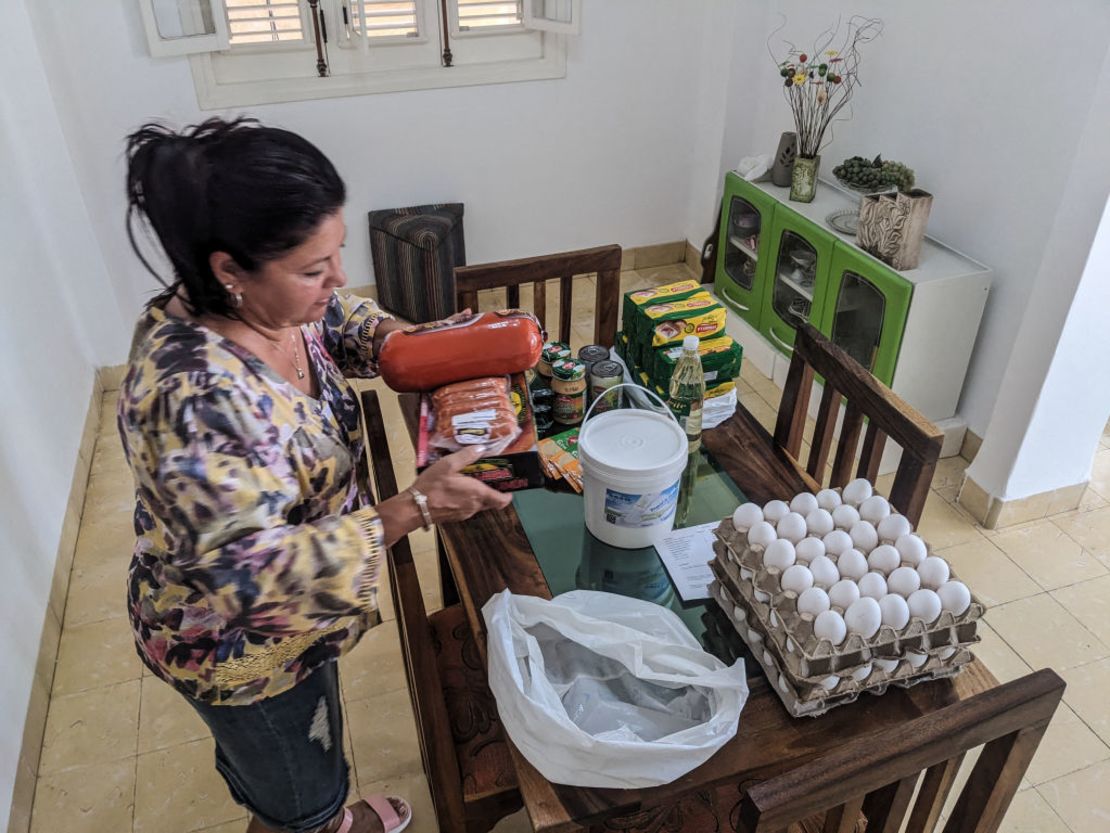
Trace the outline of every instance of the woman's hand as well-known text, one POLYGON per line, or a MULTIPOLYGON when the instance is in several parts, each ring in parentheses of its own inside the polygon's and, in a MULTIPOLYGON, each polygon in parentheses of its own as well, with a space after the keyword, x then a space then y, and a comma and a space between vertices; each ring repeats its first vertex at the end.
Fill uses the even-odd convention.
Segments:
MULTIPOLYGON (((508 507, 511 502, 511 495, 497 491, 475 479, 461 473, 463 468, 477 461, 482 453, 478 446, 451 454, 429 467, 418 476, 413 486, 426 496, 432 520, 436 523, 466 520, 481 511, 508 507)), ((378 505, 386 547, 391 546, 402 537, 422 527, 423 521, 413 496, 406 491, 378 505)))
POLYGON ((472 447, 451 454, 432 465, 419 475, 413 486, 427 497, 429 510, 435 523, 459 521, 465 520, 483 510, 506 508, 511 502, 511 495, 495 490, 472 477, 462 474, 462 469, 478 461, 482 453, 481 447, 472 447))

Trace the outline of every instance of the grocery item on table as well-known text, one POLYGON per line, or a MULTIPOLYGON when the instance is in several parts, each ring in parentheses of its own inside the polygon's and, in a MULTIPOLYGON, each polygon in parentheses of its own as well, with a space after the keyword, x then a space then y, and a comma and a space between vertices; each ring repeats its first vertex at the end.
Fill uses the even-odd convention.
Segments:
POLYGON ((579 428, 576 427, 557 435, 541 440, 539 444, 539 451, 548 477, 553 480, 565 480, 575 492, 582 493, 582 480, 581 469, 578 457, 578 444, 579 428))
POLYGON ((699 341, 697 337, 690 335, 683 340, 682 351, 670 381, 668 406, 678 419, 686 434, 688 445, 688 459, 681 479, 675 518, 675 523, 681 525, 685 523, 689 513, 690 502, 697 476, 702 428, 702 413, 706 389, 701 360, 698 353, 699 341))
POLYGON ((724 332, 726 313, 724 307, 712 299, 708 292, 702 291, 683 300, 657 304, 639 310, 640 323, 637 328, 636 338, 639 345, 639 362, 642 367, 646 366, 651 357, 651 350, 668 345, 679 344, 685 336, 690 335, 707 338, 724 332))
POLYGON ((685 280, 674 283, 626 293, 624 297, 622 316, 622 333, 631 341, 638 320, 637 311, 647 306, 668 301, 674 301, 681 300, 702 291, 702 286, 697 280, 685 280))
POLYGON ((533 390, 545 387, 550 388, 552 379, 552 365, 557 361, 569 359, 572 355, 570 346, 563 342, 555 341, 549 341, 544 344, 541 350, 540 358, 535 366, 535 374, 531 386, 533 390))
POLYGON ((503 436, 510 431, 506 409, 500 390, 496 396, 490 390, 498 387, 497 380, 486 378, 445 386, 448 392, 435 391, 421 395, 419 426, 417 440, 417 470, 421 471, 459 446, 465 446, 469 438, 488 432, 485 438, 492 449, 474 464, 465 468, 463 473, 476 478, 501 491, 513 491, 544 486, 544 470, 540 457, 534 417, 525 374, 521 371, 508 377, 506 396, 515 426, 515 435, 506 443, 503 436), (472 404, 476 401, 485 406, 475 411, 472 404))
POLYGON ((507 376, 476 379, 453 383, 439 388, 432 393, 431 400, 435 416, 435 428, 429 440, 436 448, 455 451, 474 445, 482 445, 489 455, 500 454, 521 432, 510 396, 510 382, 507 376))
POLYGON ((977 641, 976 622, 985 610, 944 559, 932 554, 912 526, 862 477, 837 490, 798 494, 788 503, 774 499, 763 506, 744 503, 717 530, 714 595, 739 632, 776 685, 776 690, 791 714, 815 716, 867 693, 881 694, 890 684, 906 687, 925 680, 954 675, 971 658, 967 647, 977 641))
POLYGON ((553 374, 552 387, 554 392, 553 415, 555 424, 565 426, 574 426, 581 423, 586 409, 586 392, 587 386, 585 365, 575 359, 566 359, 555 362, 552 367, 553 374))
POLYGON ((609 360, 610 353, 608 348, 600 345, 593 344, 582 347, 578 352, 578 360, 585 365, 587 376, 589 376, 592 368, 596 363, 609 360))
POLYGON ((391 389, 402 392, 431 391, 444 385, 464 380, 521 373, 536 366, 541 357, 543 338, 539 322, 530 314, 520 310, 503 310, 494 312, 477 313, 451 320, 415 325, 390 334, 381 348, 379 365, 383 379, 391 389))
POLYGON ((593 405, 595 414, 621 407, 622 392, 618 390, 610 390, 616 386, 622 384, 624 380, 624 369, 619 362, 607 360, 598 362, 589 370, 589 403, 593 405))
MULTIPOLYGON (((700 340, 698 349, 706 386, 710 387, 722 382, 732 381, 739 375, 743 349, 730 336, 723 334, 700 340)), ((654 386, 665 390, 669 388, 671 378, 682 352, 682 345, 672 345, 655 349, 651 352, 648 363, 644 370, 654 386)))

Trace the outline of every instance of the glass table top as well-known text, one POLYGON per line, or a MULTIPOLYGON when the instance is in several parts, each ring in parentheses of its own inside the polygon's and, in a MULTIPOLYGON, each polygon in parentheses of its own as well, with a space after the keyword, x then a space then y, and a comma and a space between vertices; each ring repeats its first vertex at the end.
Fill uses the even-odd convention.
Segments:
MULTIPOLYGON (((591 535, 585 526, 582 495, 538 489, 515 492, 513 502, 523 527, 553 596, 577 589, 599 590, 651 601, 670 609, 678 615, 706 650, 729 664, 747 654, 747 648, 713 599, 684 603, 678 594, 655 548, 623 549, 609 546, 591 535)), ((719 520, 732 513, 737 504, 745 500, 743 492, 703 448, 698 457, 699 467, 685 527, 719 520)), ((748 663, 748 668, 757 669, 759 663, 748 663)))

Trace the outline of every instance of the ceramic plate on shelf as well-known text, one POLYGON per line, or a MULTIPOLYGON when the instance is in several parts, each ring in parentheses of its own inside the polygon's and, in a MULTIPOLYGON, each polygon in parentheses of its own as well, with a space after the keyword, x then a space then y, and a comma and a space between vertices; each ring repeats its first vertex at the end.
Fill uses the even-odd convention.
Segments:
POLYGON ((826 222, 835 230, 843 234, 854 236, 857 235, 859 215, 858 209, 843 209, 830 213, 826 218, 826 222))

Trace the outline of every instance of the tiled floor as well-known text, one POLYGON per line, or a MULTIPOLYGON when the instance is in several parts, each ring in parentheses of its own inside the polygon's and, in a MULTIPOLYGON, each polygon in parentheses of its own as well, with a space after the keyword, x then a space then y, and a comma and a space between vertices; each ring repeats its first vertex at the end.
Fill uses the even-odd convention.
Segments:
MULTIPOLYGON (((129 478, 114 425, 115 396, 106 399, 72 575, 36 793, 32 829, 36 833, 187 833, 242 833, 245 815, 230 799, 212 764, 212 744, 202 723, 171 689, 146 673, 132 651, 123 602, 123 578, 131 547, 129 478)), ((1009 680, 1045 665, 1057 669, 1069 684, 1064 700, 1002 828, 1013 833, 1106 833, 1110 826, 1110 436, 1106 435, 1082 509, 998 532, 980 529, 954 501, 966 461, 945 459, 938 470, 921 525, 924 537, 949 560, 990 607, 977 652, 1000 679, 1009 680)), ((394 623, 386 621, 341 662, 349 758, 359 793, 388 789, 408 796, 415 804, 414 833, 436 830, 420 760, 394 623)), ((746 363, 739 383, 742 402, 768 426, 774 421, 779 391, 746 363)), ((394 397, 383 397, 400 480, 411 479, 412 458, 394 397)), ((689 277, 683 265, 623 273, 624 289, 689 277)), ((427 534, 414 537, 417 562, 429 588, 435 587, 436 564, 427 534)), ((590 331, 592 290, 574 304, 574 340, 585 344, 590 331)), ((524 814, 504 821, 498 833, 530 829, 524 814)), ((439 604, 434 591, 428 592, 428 603, 439 604)))

